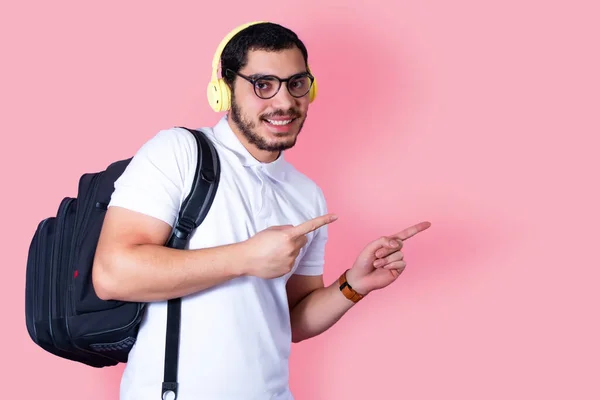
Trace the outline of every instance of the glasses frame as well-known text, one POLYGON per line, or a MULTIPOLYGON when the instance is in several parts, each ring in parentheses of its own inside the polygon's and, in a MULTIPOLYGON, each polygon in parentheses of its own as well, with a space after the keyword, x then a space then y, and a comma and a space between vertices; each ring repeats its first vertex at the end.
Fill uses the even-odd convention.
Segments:
POLYGON ((267 100, 272 98, 276 96, 279 92, 283 83, 286 83, 286 87, 291 96, 295 98, 301 98, 307 95, 310 91, 313 85, 315 78, 308 72, 303 72, 296 74, 284 79, 278 77, 274 75, 262 75, 254 77, 250 77, 234 71, 230 69, 226 69, 226 74, 231 73, 242 78, 252 84, 254 91, 256 96, 262 99, 267 100), (259 94, 257 89, 256 84, 260 79, 273 79, 277 81, 279 85, 277 89, 274 94, 268 97, 264 97, 259 94), (304 94, 298 96, 293 94, 290 90, 288 82, 299 77, 305 77, 305 76, 309 78, 310 84, 307 90, 304 94))

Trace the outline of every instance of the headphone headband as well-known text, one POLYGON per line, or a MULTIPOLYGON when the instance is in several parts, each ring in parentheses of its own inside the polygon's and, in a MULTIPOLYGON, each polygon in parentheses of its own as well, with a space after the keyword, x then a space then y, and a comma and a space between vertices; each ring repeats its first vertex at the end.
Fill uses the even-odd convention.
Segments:
POLYGON ((212 63, 212 73, 211 80, 218 80, 218 71, 221 55, 225 47, 229 42, 236 34, 253 25, 262 23, 266 23, 266 21, 255 21, 247 23, 241 25, 229 32, 220 43, 214 55, 212 63))

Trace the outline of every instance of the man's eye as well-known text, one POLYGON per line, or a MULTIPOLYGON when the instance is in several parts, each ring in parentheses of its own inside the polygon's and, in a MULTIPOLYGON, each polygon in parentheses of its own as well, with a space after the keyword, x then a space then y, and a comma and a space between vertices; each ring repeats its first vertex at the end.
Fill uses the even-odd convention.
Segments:
POLYGON ((257 89, 262 90, 269 90, 272 86, 272 82, 271 82, 267 80, 260 80, 256 82, 256 85, 257 89))

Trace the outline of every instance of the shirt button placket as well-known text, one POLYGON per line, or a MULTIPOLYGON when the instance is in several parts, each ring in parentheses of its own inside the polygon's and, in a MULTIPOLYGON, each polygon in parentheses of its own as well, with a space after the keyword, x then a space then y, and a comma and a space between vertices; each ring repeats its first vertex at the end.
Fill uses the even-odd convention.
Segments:
POLYGON ((260 196, 261 197, 259 210, 257 216, 259 220, 259 224, 265 229, 268 224, 269 216, 272 214, 271 203, 270 199, 272 194, 268 176, 267 177, 260 167, 257 171, 257 175, 261 183, 260 196))

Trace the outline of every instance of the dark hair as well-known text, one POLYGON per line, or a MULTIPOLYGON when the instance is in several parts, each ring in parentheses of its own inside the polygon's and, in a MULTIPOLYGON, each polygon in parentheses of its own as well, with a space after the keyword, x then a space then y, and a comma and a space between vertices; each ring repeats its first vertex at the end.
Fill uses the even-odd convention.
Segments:
POLYGON ((224 48, 221 57, 221 74, 226 83, 231 86, 235 77, 234 74, 226 74, 227 69, 231 70, 237 73, 247 64, 249 50, 255 50, 278 51, 296 47, 302 52, 305 62, 308 66, 308 55, 306 47, 303 43, 293 31, 278 24, 266 22, 252 25, 234 35, 224 48))

